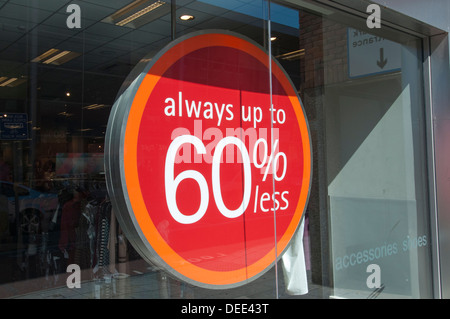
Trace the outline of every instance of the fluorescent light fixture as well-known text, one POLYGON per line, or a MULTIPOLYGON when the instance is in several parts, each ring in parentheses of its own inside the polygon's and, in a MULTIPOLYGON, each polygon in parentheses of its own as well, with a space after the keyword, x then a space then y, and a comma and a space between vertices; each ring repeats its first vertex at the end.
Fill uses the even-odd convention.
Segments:
POLYGON ((47 60, 43 61, 44 64, 49 64, 56 61, 57 60, 70 53, 70 51, 62 51, 62 52, 56 55, 55 55, 47 60))
POLYGON ((107 107, 107 105, 101 104, 94 104, 90 105, 83 107, 83 109, 90 110, 94 110, 103 108, 107 107))
POLYGON ((110 18, 117 22, 118 21, 125 16, 133 12, 135 12, 139 10, 140 7, 141 9, 143 5, 145 5, 148 0, 137 0, 133 2, 118 10, 110 16, 110 18))
POLYGON ((57 114, 65 117, 70 117, 74 115, 73 113, 69 113, 64 111, 65 112, 61 112, 57 114))
POLYGON ((162 1, 158 1, 154 3, 137 12, 126 18, 116 23, 116 25, 122 26, 127 24, 140 17, 152 11, 165 4, 166 3, 162 1))
POLYGON ((31 62, 39 62, 47 58, 60 51, 60 50, 53 48, 45 52, 39 56, 33 59, 31 62))
POLYGON ((19 78, 10 78, 10 79, 0 84, 0 87, 4 87, 10 84, 18 79, 19 78))
POLYGON ((166 2, 160 0, 156 1, 142 0, 137 0, 120 9, 111 15, 102 20, 102 22, 110 23, 119 26, 123 26, 132 28, 136 28, 141 26, 154 20, 170 12, 170 6, 165 6, 166 2), (155 14, 148 14, 151 12, 155 12, 155 14))
POLYGON ((299 50, 298 50, 290 52, 276 56, 275 58, 285 60, 292 61, 298 59, 303 56, 305 55, 305 49, 301 49, 299 50))
POLYGON ((9 85, 7 86, 11 87, 15 87, 18 86, 23 83, 27 82, 27 80, 28 80, 26 76, 21 76, 20 78, 9 85))
POLYGON ((16 77, 10 78, 5 76, 1 76, 3 77, 0 77, 0 87, 6 87, 6 86, 10 87, 14 87, 18 86, 23 83, 27 82, 27 77, 25 76, 16 77))
POLYGON ((40 62, 44 64, 47 64, 60 65, 69 61, 80 55, 79 53, 74 52, 66 50, 67 51, 61 51, 58 49, 52 48, 39 56, 33 59, 31 62, 40 62))

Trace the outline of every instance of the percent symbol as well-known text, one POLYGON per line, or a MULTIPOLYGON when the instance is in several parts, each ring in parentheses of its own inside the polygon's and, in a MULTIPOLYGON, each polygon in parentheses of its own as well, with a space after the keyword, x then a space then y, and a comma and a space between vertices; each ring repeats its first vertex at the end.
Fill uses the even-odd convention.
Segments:
POLYGON ((274 142, 272 146, 272 153, 268 156, 268 148, 267 141, 263 138, 261 138, 256 141, 253 151, 253 163, 256 168, 261 168, 266 167, 262 181, 265 181, 270 170, 270 167, 272 167, 272 171, 274 175, 274 179, 277 181, 283 180, 285 176, 287 168, 287 158, 285 152, 276 152, 278 145, 279 141, 277 138, 274 142), (264 148, 264 156, 262 161, 258 164, 258 150, 261 143, 263 144, 264 148), (281 156, 284 160, 283 170, 281 176, 277 175, 279 160, 281 156))

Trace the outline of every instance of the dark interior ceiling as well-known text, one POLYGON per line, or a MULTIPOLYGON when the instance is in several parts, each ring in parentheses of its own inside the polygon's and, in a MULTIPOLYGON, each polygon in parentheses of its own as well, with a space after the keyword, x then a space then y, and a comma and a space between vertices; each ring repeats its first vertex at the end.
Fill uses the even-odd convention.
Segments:
MULTIPOLYGON (((80 119, 82 108, 94 104, 111 106, 123 81, 132 69, 142 58, 158 51, 171 40, 171 12, 166 13, 156 19, 137 28, 119 26, 101 21, 133 1, 129 0, 87 0, 83 1, 61 0, 0 0, 0 76, 22 78, 27 79, 24 84, 11 87, 0 87, 0 112, 28 112, 30 108, 39 108, 39 114, 48 118, 38 119, 31 124, 34 128, 42 126, 37 122, 55 121, 55 118, 62 118, 72 130, 82 128, 87 135, 85 128, 98 127, 92 134, 98 136, 102 134, 98 124, 99 118, 105 125, 110 110, 93 110, 98 114, 80 119), (33 59, 52 48, 77 52, 79 56, 61 65, 48 65, 40 63, 29 63, 33 59), (66 11, 68 4, 79 4, 81 11, 81 29, 69 29, 65 23, 69 15, 66 11), (70 92, 71 96, 66 96, 66 92, 70 92)), ((261 1, 249 0, 239 0, 227 1, 227 8, 213 5, 214 0, 195 1, 191 0, 176 0, 176 16, 190 14, 196 17, 192 21, 176 21, 176 37, 193 31, 208 29, 226 29, 240 33, 264 45, 264 34, 267 24, 264 20, 250 12, 261 10, 261 1)), ((298 50, 298 28, 272 22, 271 27, 274 35, 278 35, 277 42, 273 44, 273 53, 280 54, 298 50)), ((170 6, 170 1, 165 4, 170 6)))

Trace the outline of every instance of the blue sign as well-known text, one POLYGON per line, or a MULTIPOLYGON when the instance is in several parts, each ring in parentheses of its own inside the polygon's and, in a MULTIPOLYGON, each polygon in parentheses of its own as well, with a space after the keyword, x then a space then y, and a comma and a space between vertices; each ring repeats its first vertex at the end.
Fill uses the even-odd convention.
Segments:
POLYGON ((4 113, 0 115, 0 140, 26 140, 28 137, 28 118, 26 113, 4 113))

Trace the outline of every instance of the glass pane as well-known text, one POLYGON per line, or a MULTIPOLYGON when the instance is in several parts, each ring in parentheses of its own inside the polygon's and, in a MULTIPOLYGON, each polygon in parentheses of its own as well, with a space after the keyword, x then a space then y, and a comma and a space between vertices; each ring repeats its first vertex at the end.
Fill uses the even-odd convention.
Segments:
MULTIPOLYGON (((223 291, 200 288, 185 278, 181 279, 154 261, 144 257, 141 248, 130 234, 129 227, 112 208, 118 189, 107 189, 104 164, 108 118, 118 115, 113 107, 115 102, 126 97, 143 71, 172 40, 213 29, 228 34, 235 34, 257 48, 262 56, 267 48, 267 2, 259 0, 230 1, 86 1, 76 6, 65 3, 21 1, 1 2, 0 11, 3 27, 0 57, 2 68, 0 93, 2 100, 2 124, 14 119, 8 137, 2 130, 2 178, 12 190, 4 193, 7 203, 4 253, 1 262, 9 274, 2 279, 3 295, 10 297, 9 288, 19 280, 25 283, 14 295, 40 294, 42 287, 50 288, 49 296, 76 294, 80 291, 67 288, 68 266, 77 265, 81 271, 82 296, 90 298, 141 297, 166 298, 223 296, 223 291), (29 195, 14 189, 12 182, 31 188, 29 195), (136 281, 146 284, 144 291, 136 286, 136 281), (180 19, 185 14, 191 15, 192 19, 180 19)), ((194 63, 189 72, 173 67, 166 76, 167 80, 175 79, 168 90, 156 90, 166 98, 182 96, 195 104, 197 98, 212 105, 210 109, 214 122, 203 112, 204 120, 175 122, 155 132, 154 136, 162 136, 164 128, 170 143, 174 127, 189 130, 211 149, 211 136, 207 137, 218 124, 221 134, 233 136, 231 150, 227 146, 223 153, 249 153, 250 145, 258 135, 246 136, 245 148, 234 143, 241 137, 240 126, 247 135, 259 119, 259 111, 265 110, 265 128, 270 126, 269 105, 269 73, 264 64, 268 65, 269 58, 261 62, 250 54, 232 52, 222 53, 209 49, 188 57, 184 62, 194 63), (209 53, 219 54, 207 66, 202 63, 209 53), (238 70, 246 77, 234 82, 238 70), (226 74, 230 78, 224 83, 220 77, 226 74), (176 79, 185 81, 181 86, 175 85, 176 79), (241 115, 241 103, 248 105, 241 115), (191 95, 195 88, 199 96, 191 95), (233 111, 227 104, 237 106, 233 111)), ((200 265, 206 269, 246 267, 256 260, 252 253, 265 254, 273 249, 273 216, 248 215, 254 219, 265 219, 266 229, 262 231, 251 223, 229 226, 234 216, 221 216, 217 210, 209 210, 209 219, 217 218, 219 224, 217 238, 222 237, 220 245, 207 238, 193 238, 189 241, 178 239, 178 246, 186 248, 184 257, 192 266, 200 265), (203 250, 188 252, 197 243, 203 250)), ((225 208, 237 206, 251 193, 245 190, 247 179, 242 164, 223 163, 219 167, 223 177, 219 177, 220 193, 225 208)), ((247 285, 226 290, 229 297, 274 297, 275 274, 271 268, 275 254, 269 254, 263 267, 244 279, 238 286, 253 281, 247 285)), ((195 180, 181 185, 176 195, 182 209, 193 209, 199 203, 195 180)), ((206 176, 210 175, 211 161, 202 169, 195 162, 186 166, 176 162, 176 175, 189 168, 206 176)), ((162 227, 157 230, 167 241, 180 235, 170 227, 167 235, 162 227)), ((152 141, 149 158, 165 144, 152 141)), ((245 204, 253 209, 255 185, 252 186, 250 203, 245 204)), ((189 104, 192 118, 197 105, 189 104)), ((211 203, 213 199, 212 185, 208 185, 211 203)), ((163 181, 154 191, 164 190, 163 181)), ((164 192, 154 197, 166 197, 164 192)), ((163 165, 157 173, 165 172, 163 165)))
MULTIPOLYGON (((70 9, 69 2, 10 1, 0 3, 0 14, 3 28, 10 31, 1 34, 0 62, 1 66, 0 106, 2 125, 0 162, 2 183, 1 206, 5 208, 1 212, 1 258, 0 297, 65 298, 73 297, 102 298, 113 297, 126 292, 124 287, 112 293, 110 280, 127 277, 148 268, 123 235, 108 204, 104 165, 104 142, 109 113, 122 84, 136 64, 150 52, 157 50, 170 41, 170 22, 147 22, 143 28, 122 27, 103 20, 126 4, 118 1, 87 1, 80 4, 79 9, 70 9), (72 290, 67 284, 69 264, 79 266, 82 290, 72 290), (132 268, 123 267, 132 263, 132 268)), ((161 20, 168 12, 159 12, 161 20)))
MULTIPOLYGON (((386 39, 384 48, 389 54, 384 59, 380 50, 379 62, 394 61, 396 70, 387 75, 375 75, 375 79, 369 82, 355 83, 349 87, 341 86, 329 89, 326 93, 327 138, 328 152, 332 157, 326 162, 330 173, 328 180, 329 209, 331 218, 335 295, 356 296, 366 291, 368 285, 361 279, 368 278, 367 269, 369 263, 377 266, 382 274, 382 296, 389 297, 430 297, 432 292, 431 281, 429 217, 427 206, 425 149, 424 144, 424 113, 420 71, 421 51, 420 41, 411 41, 406 43, 390 42, 386 39)), ((360 35, 370 39, 374 35, 360 35)), ((348 33, 357 34, 353 28, 348 33)))
MULTIPOLYGON (((282 42, 272 41, 272 49, 276 58, 282 63, 297 86, 308 116, 314 149, 313 182, 306 217, 296 242, 282 260, 279 286, 281 297, 352 298, 427 298, 432 297, 431 250, 427 187, 423 85, 421 68, 422 54, 421 41, 405 34, 398 33, 386 27, 376 30, 369 29, 362 20, 315 5, 302 6, 299 1, 284 1, 289 6, 299 5, 298 12, 300 38, 291 49, 282 42)), ((281 39, 290 36, 285 32, 277 33, 275 29, 271 35, 281 39)))
POLYGON ((421 40, 385 27, 368 33, 364 20, 313 2, 250 0, 188 0, 166 1, 140 0, 86 0, 75 5, 70 1, 0 0, 0 298, 232 298, 431 297, 430 239, 426 173, 421 40), (153 247, 143 240, 146 228, 136 228, 141 217, 151 218, 153 237, 159 240, 153 247), (130 154, 143 159, 139 165, 132 165, 130 154), (144 203, 134 200, 144 192, 149 195, 144 203), (366 268, 372 264, 379 267, 381 281, 377 283, 376 268, 366 268), (124 218, 131 207, 138 213, 124 218), (142 115, 130 106, 141 105, 142 115), (196 36, 216 36, 195 41, 196 36), (277 60, 270 65, 269 53, 277 60))
MULTIPOLYGON (((261 1, 242 1, 230 4, 222 1, 191 1, 184 3, 178 2, 175 14, 174 41, 154 57, 148 56, 149 63, 132 72, 157 78, 156 85, 150 84, 144 92, 147 104, 164 106, 143 111, 143 117, 150 125, 141 127, 138 134, 128 140, 136 142, 137 156, 145 160, 136 167, 140 180, 140 190, 133 189, 152 199, 145 205, 155 229, 152 233, 136 232, 132 238, 128 237, 149 262, 158 268, 162 287, 159 292, 165 297, 178 298, 185 296, 192 298, 221 297, 225 288, 228 296, 255 298, 274 295, 274 275, 270 270, 275 255, 270 255, 273 248, 273 218, 252 213, 255 188, 253 173, 258 170, 250 165, 251 146, 260 135, 260 128, 270 127, 270 113, 266 107, 265 123, 260 123, 264 105, 269 105, 269 83, 268 57, 264 50, 264 37, 267 33, 266 4, 261 1), (148 252, 143 236, 161 238, 162 245, 148 252), (163 252, 170 249, 178 256, 174 261, 163 252), (146 183, 144 176, 152 176, 152 183, 146 183), (181 20, 182 15, 190 15, 191 19, 181 20)), ((134 105, 125 104, 113 110, 117 119, 128 116, 128 120, 136 115, 134 105)), ((123 92, 122 96, 137 94, 146 81, 141 75, 123 92)), ((138 205, 141 196, 130 195, 118 200, 117 207, 138 205)), ((111 152, 116 152, 115 132, 111 130, 111 152)), ((119 179, 111 175, 111 188, 120 188, 119 179)), ((121 223, 130 228, 135 220, 125 219, 121 223)), ((124 153, 125 173, 127 170, 128 153, 124 153)), ((123 164, 112 162, 110 167, 119 167, 123 164)), ((119 127, 123 124, 112 124, 119 127)))

